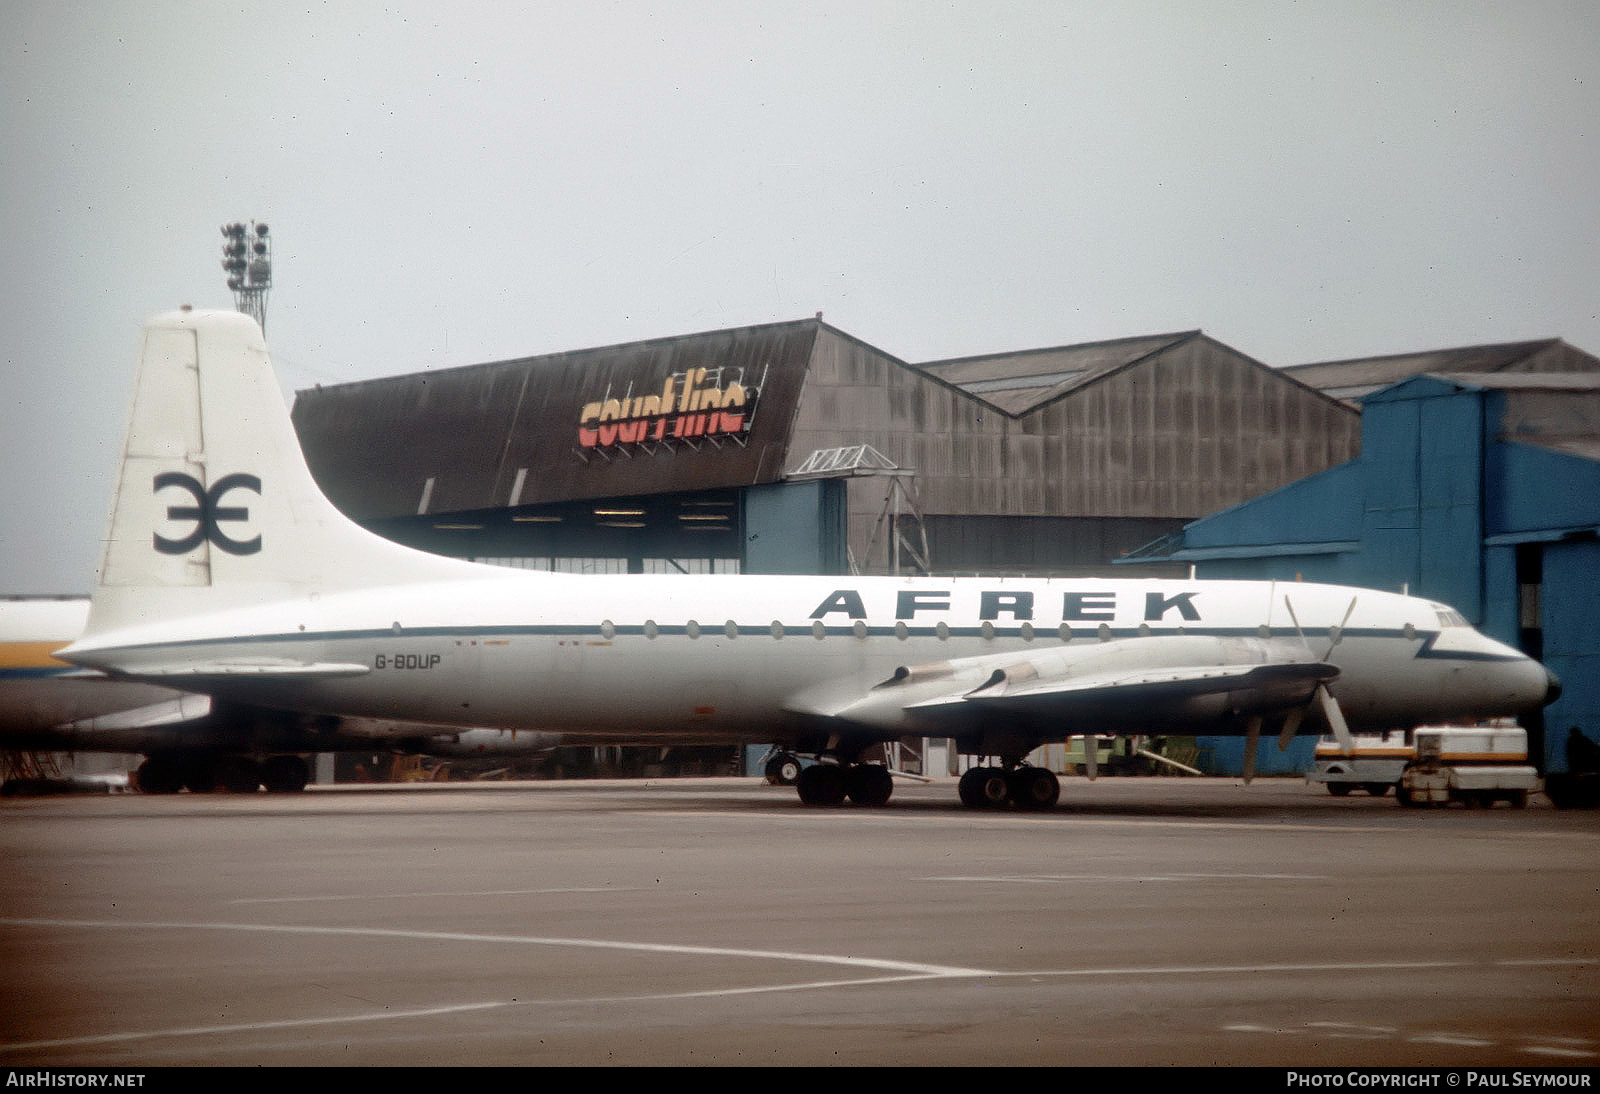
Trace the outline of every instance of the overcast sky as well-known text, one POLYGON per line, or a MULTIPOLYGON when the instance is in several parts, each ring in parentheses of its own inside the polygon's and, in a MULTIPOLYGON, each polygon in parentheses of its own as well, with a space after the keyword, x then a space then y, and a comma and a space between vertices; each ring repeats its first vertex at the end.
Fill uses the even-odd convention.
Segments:
POLYGON ((434 3, 0 0, 0 339, 5 381, 0 411, 0 592, 87 591, 97 558, 141 321, 175 305, 228 306, 217 226, 236 218, 270 223, 276 268, 266 331, 284 389, 813 315, 910 362, 1196 328, 1271 365, 1553 336, 1600 353, 1600 7, 1589 1, 932 2, 434 3))

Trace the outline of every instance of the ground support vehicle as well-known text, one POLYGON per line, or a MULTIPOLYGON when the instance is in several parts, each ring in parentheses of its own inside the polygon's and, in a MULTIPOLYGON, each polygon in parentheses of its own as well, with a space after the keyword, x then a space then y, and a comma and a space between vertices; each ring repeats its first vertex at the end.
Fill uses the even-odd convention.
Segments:
POLYGON ((1527 762, 1527 734, 1521 727, 1486 726, 1482 727, 1426 727, 1417 729, 1412 736, 1416 755, 1403 772, 1396 793, 1401 805, 1414 807, 1458 803, 1471 807, 1487 807, 1504 800, 1517 809, 1526 805, 1529 794, 1543 789, 1536 769, 1527 762))

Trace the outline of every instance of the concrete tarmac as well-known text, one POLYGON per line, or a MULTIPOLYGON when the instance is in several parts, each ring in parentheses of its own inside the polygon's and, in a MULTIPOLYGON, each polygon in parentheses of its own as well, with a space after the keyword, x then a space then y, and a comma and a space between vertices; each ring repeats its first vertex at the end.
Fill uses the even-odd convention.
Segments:
POLYGON ((1107 1064, 1594 1067, 1600 1059, 1600 813, 1555 811, 1541 796, 1528 810, 1401 810, 1391 798, 1335 797, 1295 779, 1064 779, 1061 806, 1042 814, 967 811, 950 781, 899 784, 887 808, 807 809, 790 790, 743 779, 315 788, 302 795, 87 796, 0 800, 0 1066, 632 1064, 695 1065, 1107 1064))

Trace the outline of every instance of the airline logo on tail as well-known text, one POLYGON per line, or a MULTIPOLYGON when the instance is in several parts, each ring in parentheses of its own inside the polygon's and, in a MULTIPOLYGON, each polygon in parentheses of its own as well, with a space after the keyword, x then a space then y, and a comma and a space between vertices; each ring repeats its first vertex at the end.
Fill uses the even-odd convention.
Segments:
POLYGON ((157 493, 169 487, 186 489, 194 500, 194 506, 169 505, 166 514, 168 521, 194 521, 194 529, 180 538, 172 539, 153 532, 153 542, 157 551, 171 555, 186 554, 207 541, 231 555, 249 555, 261 551, 262 539, 259 534, 248 540, 233 539, 221 526, 222 522, 242 522, 249 519, 249 509, 243 506, 224 506, 219 503, 228 492, 237 488, 250 490, 260 496, 261 482, 258 476, 246 473, 225 475, 208 489, 190 474, 168 471, 154 477, 153 491, 157 493))

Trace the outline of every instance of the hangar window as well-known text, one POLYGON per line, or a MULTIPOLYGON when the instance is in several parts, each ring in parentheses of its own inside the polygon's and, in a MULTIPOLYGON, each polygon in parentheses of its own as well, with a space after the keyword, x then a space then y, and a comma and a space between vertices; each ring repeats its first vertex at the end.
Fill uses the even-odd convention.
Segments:
POLYGON ((649 574, 720 574, 741 572, 739 559, 715 558, 680 558, 650 557, 641 559, 638 572, 649 574))

